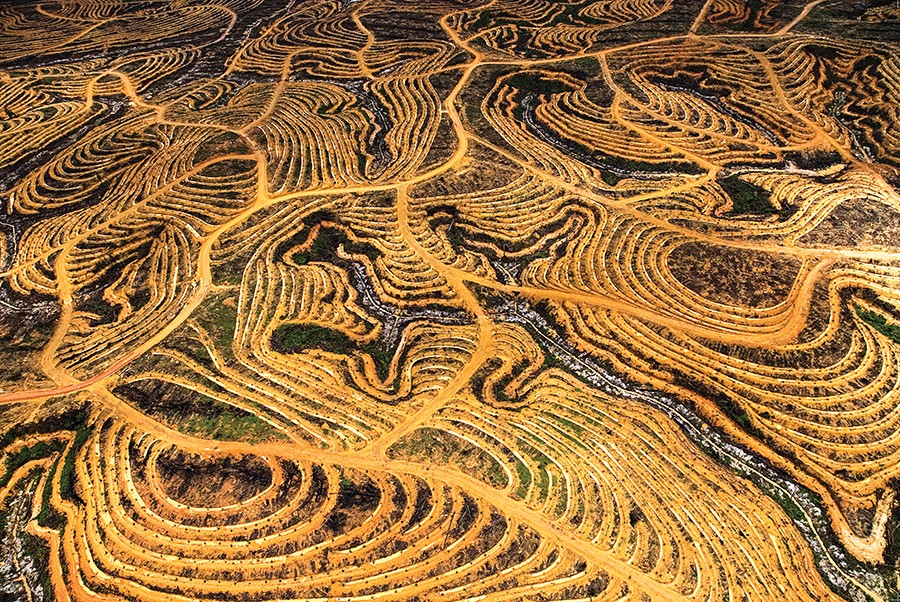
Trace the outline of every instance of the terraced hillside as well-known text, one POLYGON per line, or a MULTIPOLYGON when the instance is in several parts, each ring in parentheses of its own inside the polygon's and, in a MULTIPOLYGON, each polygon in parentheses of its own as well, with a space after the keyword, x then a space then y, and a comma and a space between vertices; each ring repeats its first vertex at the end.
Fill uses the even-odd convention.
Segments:
POLYGON ((0 12, 0 600, 315 600, 898 601, 900 449, 900 11, 893 0, 171 0, 5 0, 0 12))

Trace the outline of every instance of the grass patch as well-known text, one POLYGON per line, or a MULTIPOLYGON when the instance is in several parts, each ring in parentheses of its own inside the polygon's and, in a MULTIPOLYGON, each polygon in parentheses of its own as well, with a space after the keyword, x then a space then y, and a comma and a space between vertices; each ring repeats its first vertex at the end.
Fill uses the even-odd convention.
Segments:
POLYGON ((556 416, 557 420, 561 423, 568 427, 575 436, 580 436, 584 434, 584 428, 582 425, 578 424, 571 420, 562 416, 556 416))
POLYGON ((279 351, 284 350, 291 352, 296 352, 311 348, 317 348, 340 354, 348 354, 355 346, 352 340, 345 334, 337 330, 316 325, 303 324, 299 325, 289 324, 280 327, 276 330, 273 341, 279 351))
POLYGON ((539 472, 537 484, 540 492, 540 496, 543 500, 549 495, 549 488, 550 476, 547 467, 551 462, 549 458, 541 452, 537 452, 535 458, 538 464, 539 472))
POLYGON ((234 337, 237 318, 236 301, 233 307, 223 303, 228 297, 227 293, 216 297, 210 297, 203 307, 201 312, 197 312, 195 319, 200 326, 211 336, 217 348, 221 351, 230 350, 234 337))
POLYGON ((435 428, 423 427, 404 437, 389 449, 389 458, 399 457, 442 465, 451 465, 495 488, 501 488, 508 485, 508 478, 501 465, 491 454, 454 434, 435 428))
POLYGON ((257 442, 272 439, 275 433, 271 425, 254 415, 237 415, 228 411, 210 417, 193 416, 182 422, 179 430, 187 434, 218 440, 246 441, 257 442))
POLYGON ((201 392, 163 381, 150 379, 115 386, 114 392, 144 412, 164 422, 174 429, 187 435, 222 440, 286 440, 285 435, 275 427, 251 412, 208 396, 201 392))
POLYGON ((531 474, 526 465, 520 459, 516 458, 515 466, 519 481, 519 485, 516 492, 516 497, 523 499, 526 497, 528 489, 532 480, 531 474))

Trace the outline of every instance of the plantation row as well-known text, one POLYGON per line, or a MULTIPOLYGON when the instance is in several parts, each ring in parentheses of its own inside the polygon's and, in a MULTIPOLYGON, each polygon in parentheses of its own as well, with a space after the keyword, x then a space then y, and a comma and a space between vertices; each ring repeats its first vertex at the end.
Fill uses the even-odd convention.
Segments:
POLYGON ((92 0, 0 8, 0 157, 8 167, 1 180, 0 333, 24 368, 0 386, 2 535, 12 566, 2 591, 79 600, 525 600, 888 600, 894 592, 893 508, 900 453, 898 324, 900 320, 899 61, 886 33, 885 8, 823 0, 808 3, 638 0, 400 2, 179 2, 92 0), (704 425, 693 430, 654 404, 646 391, 664 392, 704 425), (617 387, 603 388, 576 366, 607 369, 617 387), (743 478, 703 451, 735 466, 767 466, 754 481, 743 478), (520 305, 540 317, 541 327, 508 310, 520 305))

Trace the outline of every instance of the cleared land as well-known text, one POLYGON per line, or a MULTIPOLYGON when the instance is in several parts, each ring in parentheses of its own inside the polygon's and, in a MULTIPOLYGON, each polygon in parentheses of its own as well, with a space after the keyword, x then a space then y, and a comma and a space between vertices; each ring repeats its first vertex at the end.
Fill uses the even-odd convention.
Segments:
POLYGON ((265 1, 261 0, 60 0, 0 3, 0 597, 16 600, 698 600, 898 600, 900 452, 900 13, 894 1, 656 0, 265 1))

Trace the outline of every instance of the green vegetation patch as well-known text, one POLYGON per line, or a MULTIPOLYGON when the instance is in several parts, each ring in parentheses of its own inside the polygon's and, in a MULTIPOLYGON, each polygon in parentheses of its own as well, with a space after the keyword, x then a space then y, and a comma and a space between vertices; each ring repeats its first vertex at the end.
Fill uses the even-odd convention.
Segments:
POLYGON ((146 379, 116 386, 114 393, 148 414, 164 422, 179 432, 189 435, 217 440, 259 441, 268 440, 286 440, 286 436, 276 428, 250 411, 225 403, 198 391, 176 384, 153 379, 146 379))
POLYGON ((186 434, 218 440, 227 440, 257 442, 272 439, 275 432, 272 426, 257 416, 250 414, 238 415, 229 411, 225 411, 211 417, 192 416, 181 422, 179 430, 186 434))
POLYGON ((393 353, 378 342, 364 343, 358 343, 354 341, 343 332, 327 327, 311 324, 283 324, 273 333, 272 348, 281 353, 298 353, 308 349, 318 349, 343 355, 351 355, 358 353, 369 355, 374 362, 377 375, 383 380, 387 378, 393 357, 393 353))
MULTIPOLYGON (((551 478, 548 468, 552 463, 551 459, 539 449, 524 439, 518 439, 517 443, 522 451, 536 464, 536 474, 530 475, 528 481, 530 485, 533 476, 536 477, 535 484, 538 490, 540 500, 546 500, 550 492, 550 484, 551 478)), ((520 478, 520 483, 519 491, 522 492, 524 481, 522 480, 523 470, 517 466, 520 478)), ((530 472, 528 468, 523 465, 524 472, 530 472)), ((527 492, 527 485, 523 488, 527 492)), ((524 493, 519 497, 524 497, 524 493)))
POLYGON ((602 171, 601 174, 601 178, 603 182, 612 187, 614 187, 620 182, 622 178, 616 174, 610 171, 602 171))
POLYGON ((7 453, 5 458, 6 462, 6 470, 0 478, 0 488, 5 487, 8 483, 15 471, 29 462, 48 457, 64 448, 62 441, 52 441, 49 443, 41 441, 32 446, 23 448, 15 452, 7 453))
POLYGON ((891 339, 892 341, 900 343, 900 326, 888 323, 886 317, 875 312, 868 311, 856 305, 855 310, 858 316, 865 322, 874 328, 875 330, 891 339))
POLYGON ((491 454, 455 435, 437 428, 420 428, 404 437, 390 448, 389 453, 390 457, 400 457, 440 464, 450 464, 493 487, 502 488, 508 485, 507 476, 501 465, 491 454))
MULTIPOLYGON (((61 530, 65 525, 67 521, 65 515, 58 512, 51 506, 52 487, 52 483, 49 478, 45 483, 44 487, 41 493, 41 504, 37 519, 39 526, 56 530, 61 530)), ((57 459, 54 463, 50 473, 53 474, 59 469, 60 461, 57 459)))
MULTIPOLYGON (((513 394, 513 398, 506 394, 506 389, 510 383, 532 365, 529 358, 521 358, 510 370, 494 382, 491 391, 497 401, 506 404, 512 404, 513 409, 520 409, 522 400, 517 389, 513 394)), ((484 389, 488 377, 493 373, 502 369, 504 364, 499 358, 489 358, 471 378, 472 391, 484 401, 485 395, 484 389)))
POLYGON ((796 211, 795 207, 785 206, 779 209, 771 201, 771 193, 763 188, 740 179, 736 174, 718 180, 719 184, 733 202, 732 215, 779 215, 784 220, 796 211))
POLYGON ((532 476, 527 466, 518 458, 516 458, 515 465, 519 482, 519 485, 515 494, 518 499, 524 499, 527 494, 527 492, 532 480, 532 476))
POLYGON ((718 407, 744 430, 760 439, 765 441, 765 436, 752 422, 748 413, 741 407, 739 403, 678 370, 672 370, 673 382, 678 386, 698 394, 715 402, 718 407))
MULTIPOLYGON (((7 446, 17 439, 38 433, 50 433, 62 431, 76 431, 74 443, 64 458, 56 458, 49 470, 49 474, 54 475, 59 471, 60 492, 63 497, 76 502, 80 501, 75 491, 73 478, 76 453, 88 439, 92 429, 88 426, 88 412, 85 406, 70 409, 33 423, 21 424, 8 431, 0 440, 0 448, 7 446)), ((15 470, 31 461, 61 453, 66 448, 66 442, 62 440, 53 440, 48 442, 38 442, 31 446, 6 455, 7 463, 6 469, 0 479, 0 487, 6 486, 15 470)), ((58 530, 66 525, 66 516, 53 509, 50 502, 53 479, 48 479, 40 493, 41 504, 37 519, 39 524, 44 527, 58 530)))
POLYGON ((546 455, 536 449, 536 452, 533 456, 537 462, 539 471, 537 484, 540 492, 540 499, 546 499, 549 493, 550 476, 547 467, 551 464, 551 460, 546 455))
POLYGON ((769 214, 774 213, 778 210, 771 204, 771 192, 741 179, 735 174, 718 180, 719 184, 733 202, 733 214, 769 214))
POLYGON ((354 342, 344 333, 334 329, 311 324, 288 324, 280 327, 276 330, 273 339, 274 346, 280 351, 296 352, 311 348, 317 348, 340 354, 348 354, 355 346, 354 342))
POLYGON ((85 426, 76 431, 75 439, 73 444, 66 455, 61 468, 59 480, 60 488, 60 495, 65 499, 82 501, 78 497, 75 488, 74 472, 75 468, 75 460, 78 450, 84 445, 91 433, 90 429, 85 426))
POLYGON ((308 250, 295 253, 291 259, 301 266, 313 261, 326 262, 341 265, 345 262, 335 253, 341 245, 347 253, 358 255, 364 255, 373 261, 380 255, 376 248, 369 244, 352 242, 346 234, 340 230, 332 228, 322 228, 308 250))
MULTIPOLYGON (((304 265, 310 262, 325 262, 340 266, 346 266, 346 261, 337 255, 337 249, 342 246, 346 253, 353 255, 364 255, 373 261, 381 254, 374 245, 364 242, 353 242, 345 231, 336 227, 327 225, 320 228, 315 239, 307 250, 295 252, 290 259, 299 265, 304 265)), ((336 223, 335 215, 325 212, 316 212, 303 219, 305 227, 289 239, 281 244, 276 251, 276 255, 281 256, 291 248, 305 243, 309 234, 310 229, 325 222, 336 223)))
POLYGON ((201 307, 199 311, 194 313, 194 319, 212 338, 218 350, 222 351, 230 350, 235 331, 237 318, 237 303, 236 298, 228 293, 210 295, 201 307), (227 305, 226 302, 229 298, 233 299, 227 305))

